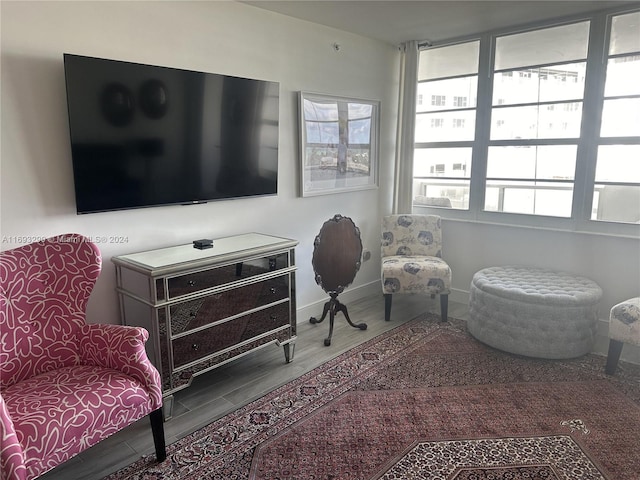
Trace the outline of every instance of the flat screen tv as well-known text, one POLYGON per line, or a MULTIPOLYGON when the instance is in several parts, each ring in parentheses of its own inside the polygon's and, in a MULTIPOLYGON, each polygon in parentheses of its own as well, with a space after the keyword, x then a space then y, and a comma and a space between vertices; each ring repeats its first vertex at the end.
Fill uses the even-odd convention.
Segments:
POLYGON ((175 204, 189 204, 226 199, 277 194, 279 106, 279 84, 275 82, 104 59, 68 54, 64 54, 64 62, 76 203, 78 214, 175 204))

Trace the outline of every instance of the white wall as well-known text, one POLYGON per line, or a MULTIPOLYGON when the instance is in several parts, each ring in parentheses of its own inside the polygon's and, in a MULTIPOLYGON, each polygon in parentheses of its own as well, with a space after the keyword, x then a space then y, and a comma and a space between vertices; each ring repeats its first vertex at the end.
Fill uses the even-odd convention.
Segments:
MULTIPOLYGON (((445 220, 443 224, 443 257, 452 267, 454 288, 451 299, 467 303, 471 279, 475 272, 488 266, 507 265, 527 265, 566 271, 592 279, 603 289, 603 296, 599 306, 599 336, 593 351, 605 355, 608 348, 608 326, 609 312, 612 306, 627 299, 640 295, 640 240, 636 239, 595 234, 566 232, 541 229, 445 220)), ((623 348, 622 359, 640 364, 640 348, 629 345, 623 348)))
POLYGON ((455 276, 461 279, 454 283, 457 297, 468 295, 471 278, 476 271, 489 266, 502 265, 524 265, 563 270, 587 277, 597 282, 604 291, 600 309, 600 318, 608 318, 610 307, 623 300, 640 295, 640 242, 636 239, 590 234, 565 232, 550 230, 445 220, 443 224, 444 257, 451 265, 455 276))
POLYGON ((301 242, 296 252, 299 269, 297 277, 298 308, 326 300, 326 294, 315 284, 311 263, 313 241, 323 222, 338 213, 351 217, 361 229, 364 247, 373 249, 374 258, 362 266, 351 289, 379 282, 379 218, 390 203, 400 55, 395 47, 235 2, 218 1, 206 2, 109 2, 1 2, 1 90, 2 95, 1 152, 1 230, 3 251, 21 244, 21 237, 44 237, 67 232, 78 232, 94 238, 116 236, 126 237, 128 242, 99 244, 104 258, 103 272, 89 303, 89 322, 119 323, 112 256, 192 241, 254 231, 297 239, 301 242), (226 201, 192 206, 175 206, 77 216, 75 212, 62 53, 70 53, 271 80, 280 82, 279 196, 275 197, 226 201), (297 92, 301 90, 381 100, 381 189, 305 198, 299 197, 297 92), (333 48, 334 42, 342 46, 338 53, 333 48))

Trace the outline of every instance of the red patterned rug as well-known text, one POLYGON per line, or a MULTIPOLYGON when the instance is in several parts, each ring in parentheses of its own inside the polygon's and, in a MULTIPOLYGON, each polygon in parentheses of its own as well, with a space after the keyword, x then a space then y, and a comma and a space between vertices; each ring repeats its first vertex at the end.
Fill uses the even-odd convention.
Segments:
POLYGON ((466 331, 464 322, 453 320, 440 325, 437 316, 429 315, 402 325, 357 347, 301 377, 169 446, 167 461, 157 465, 151 455, 106 478, 113 479, 342 479, 367 480, 380 479, 507 480, 528 479, 563 480, 575 479, 638 480, 640 476, 640 367, 624 364, 613 378, 604 374, 604 358, 590 355, 573 361, 534 360, 500 352, 475 341, 466 331))

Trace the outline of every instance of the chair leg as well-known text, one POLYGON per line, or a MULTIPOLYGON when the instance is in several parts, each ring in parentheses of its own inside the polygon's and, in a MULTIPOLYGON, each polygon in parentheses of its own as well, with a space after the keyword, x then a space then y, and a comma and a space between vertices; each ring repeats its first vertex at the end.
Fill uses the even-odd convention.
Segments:
POLYGON ((157 461, 162 463, 166 458, 166 450, 164 430, 164 420, 162 407, 153 411, 149 414, 157 461))
POLYGON ((392 294, 384 294, 385 304, 385 321, 390 321, 390 317, 392 301, 392 294))
POLYGON ((622 350, 623 346, 623 342, 616 340, 611 339, 609 345, 609 346, 605 371, 606 374, 613 375, 617 367, 617 364, 621 355, 622 350))
POLYGON ((441 322, 446 322, 448 319, 448 294, 440 294, 441 319, 441 322))

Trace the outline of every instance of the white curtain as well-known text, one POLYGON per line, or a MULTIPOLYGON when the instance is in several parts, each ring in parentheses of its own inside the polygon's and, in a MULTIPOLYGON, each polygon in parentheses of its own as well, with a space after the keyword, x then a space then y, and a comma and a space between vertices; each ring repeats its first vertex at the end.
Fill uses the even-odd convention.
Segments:
POLYGON ((417 87, 418 63, 418 41, 410 41, 402 44, 401 74, 399 101, 399 114, 396 143, 394 198, 393 205, 393 213, 411 213, 412 209, 413 160, 417 87))

